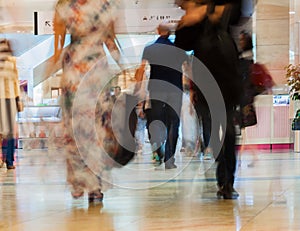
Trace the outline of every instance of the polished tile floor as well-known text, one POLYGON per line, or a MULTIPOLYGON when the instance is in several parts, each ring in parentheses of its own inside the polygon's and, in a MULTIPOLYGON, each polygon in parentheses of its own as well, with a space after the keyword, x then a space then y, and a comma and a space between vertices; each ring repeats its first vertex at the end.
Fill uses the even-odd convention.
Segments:
POLYGON ((255 156, 247 150, 240 154, 240 161, 237 172, 237 177, 235 186, 240 194, 239 200, 225 200, 216 198, 215 166, 214 161, 188 157, 183 153, 177 152, 176 157, 178 168, 174 170, 155 169, 151 161, 151 154, 145 153, 137 156, 134 161, 124 168, 113 170, 114 188, 107 190, 102 204, 89 204, 86 197, 76 200, 72 198, 65 180, 66 176, 64 158, 60 150, 17 150, 16 170, 0 169, 0 230, 45 231, 109 230, 126 231, 167 230, 165 231, 190 230, 244 230, 266 230, 275 231, 300 230, 300 153, 295 153, 291 150, 257 150, 255 156))

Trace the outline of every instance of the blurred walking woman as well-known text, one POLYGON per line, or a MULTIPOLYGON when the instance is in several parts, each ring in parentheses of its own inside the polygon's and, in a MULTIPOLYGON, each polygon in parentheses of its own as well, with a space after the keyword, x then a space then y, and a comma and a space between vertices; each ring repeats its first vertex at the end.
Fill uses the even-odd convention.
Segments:
MULTIPOLYGON (((224 132, 224 142, 219 153, 215 150, 213 150, 217 163, 218 163, 216 175, 219 189, 217 195, 226 199, 236 199, 238 195, 233 186, 234 184, 236 164, 235 141, 235 132, 233 120, 235 106, 240 103, 241 86, 241 82, 238 70, 238 54, 236 46, 229 32, 229 26, 237 22, 240 15, 241 0, 179 0, 177 3, 185 10, 186 14, 181 18, 176 32, 175 45, 186 50, 194 50, 194 55, 206 66, 213 76, 221 91, 225 103, 227 122, 226 128, 223 128, 224 132)), ((197 114, 201 118, 202 112, 209 113, 208 103, 199 88, 192 84, 191 92, 197 114)), ((218 134, 222 119, 216 115, 216 121, 211 121, 211 117, 206 115, 206 122, 208 126, 213 122, 218 125, 213 128, 212 134, 218 134)), ((201 72, 196 65, 193 69, 193 79, 201 78, 201 72)), ((211 137, 210 142, 212 149, 217 146, 220 141, 217 137, 211 137)), ((209 88, 211 86, 208 85, 203 87, 209 88)))
POLYGON ((17 104, 20 99, 20 94, 18 76, 15 57, 12 56, 12 52, 9 41, 5 39, 0 39, 0 141, 1 145, 3 136, 7 141, 7 148, 5 158, 7 169, 13 169, 16 167, 12 164, 14 160, 15 144, 14 134, 16 122, 17 104))
MULTIPOLYGON (((107 183, 109 176, 110 160, 105 153, 116 149, 117 143, 112 140, 112 131, 110 121, 110 117, 112 105, 110 96, 104 89, 99 99, 99 91, 104 88, 110 90, 109 81, 111 76, 108 69, 108 65, 103 47, 104 42, 110 50, 116 50, 117 46, 114 42, 114 36, 113 25, 116 5, 116 1, 112 0, 59 0, 56 5, 54 20, 55 42, 55 60, 59 59, 63 49, 66 31, 70 32, 71 38, 71 44, 66 48, 62 59, 63 73, 61 84, 62 92, 62 99, 61 104, 63 111, 62 121, 64 126, 64 144, 67 166, 67 180, 71 187, 71 193, 74 198, 78 198, 83 196, 86 190, 88 193, 89 201, 101 201, 103 197, 102 191, 110 185, 107 183), (95 124, 96 122, 97 134, 94 134, 95 124)), ((119 55, 112 55, 117 59, 119 55)))

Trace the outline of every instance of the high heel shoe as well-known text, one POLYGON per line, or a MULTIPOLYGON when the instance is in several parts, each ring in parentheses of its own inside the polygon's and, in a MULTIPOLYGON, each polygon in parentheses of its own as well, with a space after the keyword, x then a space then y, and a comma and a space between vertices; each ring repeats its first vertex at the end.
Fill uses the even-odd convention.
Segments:
POLYGON ((74 199, 77 199, 83 196, 84 195, 84 191, 80 190, 74 190, 76 191, 72 191, 71 194, 74 199))
POLYGON ((94 202, 102 202, 103 200, 104 195, 103 194, 100 190, 96 190, 98 191, 90 192, 88 195, 88 199, 89 203, 94 202))

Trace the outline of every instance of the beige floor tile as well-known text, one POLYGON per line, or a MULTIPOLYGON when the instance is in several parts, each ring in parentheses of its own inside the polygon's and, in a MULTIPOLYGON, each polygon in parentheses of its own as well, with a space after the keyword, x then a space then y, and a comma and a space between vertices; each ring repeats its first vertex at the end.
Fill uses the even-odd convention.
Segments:
POLYGON ((151 162, 151 154, 144 154, 124 168, 112 170, 115 187, 106 192, 103 204, 92 205, 87 202, 87 197, 76 200, 71 197, 68 186, 65 181, 66 175, 64 161, 61 151, 25 151, 19 150, 17 155, 16 170, 0 169, 0 230, 25 231, 40 230, 47 231, 66 230, 75 231, 80 230, 131 231, 166 230, 178 231, 211 230, 246 230, 280 230, 300 230, 300 154, 289 151, 258 151, 257 159, 252 167, 247 166, 253 161, 253 156, 246 152, 241 154, 241 164, 237 170, 237 177, 235 187, 241 195, 238 200, 225 200, 216 198, 215 165, 213 161, 205 161, 198 158, 190 158, 181 153, 177 153, 176 160, 178 168, 174 170, 155 170, 151 162))

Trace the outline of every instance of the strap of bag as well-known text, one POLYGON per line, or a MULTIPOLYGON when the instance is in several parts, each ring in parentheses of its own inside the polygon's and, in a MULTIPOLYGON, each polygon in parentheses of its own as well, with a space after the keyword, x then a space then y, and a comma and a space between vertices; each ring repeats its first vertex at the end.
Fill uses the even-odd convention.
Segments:
POLYGON ((230 4, 226 4, 224 10, 222 17, 221 25, 226 31, 229 25, 230 17, 232 9, 232 6, 230 4))

